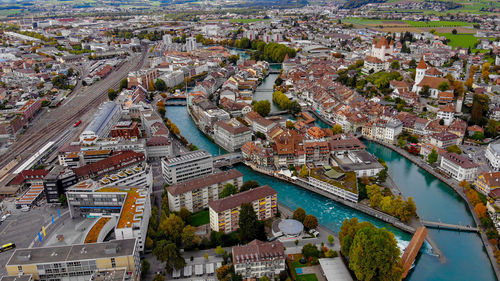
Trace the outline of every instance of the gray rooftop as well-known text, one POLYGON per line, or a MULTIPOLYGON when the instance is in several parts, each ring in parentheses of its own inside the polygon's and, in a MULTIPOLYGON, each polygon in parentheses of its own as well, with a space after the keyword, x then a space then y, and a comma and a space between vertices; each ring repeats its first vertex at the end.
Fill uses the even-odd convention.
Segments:
POLYGON ((136 239, 127 239, 123 240, 115 240, 107 242, 85 244, 66 246, 46 247, 36 248, 16 249, 8 261, 7 265, 16 265, 37 264, 61 262, 98 259, 102 258, 134 255, 135 249, 136 239))
POLYGON ((351 281, 353 280, 348 271, 346 267, 339 256, 336 258, 326 258, 318 259, 322 270, 323 271, 327 281, 351 281))
POLYGON ((165 159, 166 164, 171 165, 175 165, 196 160, 197 161, 203 158, 211 158, 212 156, 211 154, 204 150, 199 150, 197 151, 189 152, 171 157, 165 159))
POLYGON ((94 115, 92 120, 86 128, 85 131, 91 131, 98 135, 115 113, 119 108, 119 106, 115 103, 110 101, 102 104, 102 105, 99 109, 94 115))
POLYGON ((0 280, 1 281, 28 281, 33 280, 31 274, 28 275, 24 274, 26 275, 14 276, 3 276, 0 280))

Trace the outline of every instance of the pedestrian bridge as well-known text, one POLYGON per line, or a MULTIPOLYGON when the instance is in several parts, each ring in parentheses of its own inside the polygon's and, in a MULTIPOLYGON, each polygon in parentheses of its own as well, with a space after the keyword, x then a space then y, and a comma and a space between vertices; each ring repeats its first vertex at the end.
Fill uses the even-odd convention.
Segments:
POLYGON ((422 220, 421 223, 426 226, 429 227, 441 229, 456 230, 460 231, 479 232, 479 228, 468 225, 464 226, 465 225, 459 225, 444 223, 440 222, 426 221, 422 220))
POLYGON ((230 166, 243 162, 243 158, 241 152, 235 152, 233 153, 229 153, 213 157, 213 159, 214 167, 219 168, 227 166, 230 166))

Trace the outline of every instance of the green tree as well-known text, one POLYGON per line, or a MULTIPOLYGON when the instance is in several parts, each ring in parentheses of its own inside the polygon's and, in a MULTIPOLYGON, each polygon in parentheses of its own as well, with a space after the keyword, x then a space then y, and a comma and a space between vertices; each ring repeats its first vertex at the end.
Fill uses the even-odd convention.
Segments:
POLYGON ((479 141, 483 141, 485 137, 484 134, 484 133, 477 131, 473 134, 472 139, 479 141))
POLYGON ((436 150, 434 148, 429 154, 427 158, 427 162, 431 165, 437 162, 438 158, 438 154, 436 150))
POLYGON ((221 199, 227 197, 228 197, 237 193, 238 192, 237 188, 233 185, 229 183, 227 183, 224 187, 219 197, 221 199))
POLYGON ((341 248, 341 252, 346 256, 349 256, 349 252, 350 252, 353 241, 358 230, 364 227, 375 227, 371 223, 365 222, 359 223, 357 218, 355 217, 349 220, 347 219, 344 220, 339 233, 339 240, 341 248))
POLYGON ((461 154, 462 152, 462 151, 459 146, 455 144, 456 145, 449 146, 447 149, 448 152, 452 153, 461 154))
POLYGON ((185 224, 189 224, 190 222, 191 216, 191 212, 187 209, 184 207, 182 207, 179 212, 179 217, 183 220, 185 224))
POLYGON ((119 88, 120 88, 120 91, 124 89, 127 89, 128 87, 128 82, 126 78, 122 80, 121 80, 119 88))
POLYGON ((306 216, 306 214, 305 210, 300 207, 293 212, 293 219, 297 220, 298 221, 303 222, 306 216))
POLYGON ((310 243, 304 245, 301 251, 305 258, 314 257, 319 258, 320 254, 320 252, 317 246, 310 243))
POLYGON ((197 244, 198 244, 200 239, 199 238, 195 233, 196 232, 196 228, 190 225, 188 225, 183 228, 181 236, 182 242, 185 248, 191 248, 197 244))
POLYGON ((390 66, 392 69, 396 69, 396 70, 400 69, 400 62, 398 60, 394 60, 391 64, 390 66))
POLYGON ((343 129, 341 125, 339 124, 335 124, 332 128, 333 133, 334 135, 343 133, 343 129))
POLYGON ((144 276, 149 272, 150 268, 150 264, 145 258, 143 261, 142 259, 141 266, 141 275, 144 276))
POLYGON ((401 264, 400 251, 397 246, 397 242, 393 234, 384 228, 378 229, 374 227, 363 227, 357 231, 353 240, 349 253, 349 268, 355 273, 357 280, 401 280, 403 269, 401 264))
POLYGON ((167 86, 164 80, 160 79, 157 79, 154 84, 154 89, 158 91, 165 91, 167 90, 167 86))
POLYGON ((153 279, 153 281, 163 281, 165 280, 163 275, 159 274, 156 274, 153 279))
POLYGON ((388 176, 388 172, 387 169, 384 169, 380 171, 377 175, 377 181, 379 184, 385 182, 388 176))
POLYGON ((288 110, 290 114, 295 115, 296 115, 301 112, 302 109, 300 105, 297 101, 293 100, 289 105, 288 110))
POLYGON ((269 115, 271 108, 270 102, 267 100, 260 100, 262 101, 257 101, 253 106, 253 110, 260 114, 260 115, 264 117, 268 115, 269 115))
POLYGON ((428 85, 424 85, 421 89, 419 93, 419 95, 423 97, 424 98, 428 98, 430 95, 430 87, 428 85))
POLYGON ((61 205, 62 206, 67 206, 67 198, 65 194, 61 194, 58 199, 58 201, 61 205))
POLYGON ((156 246, 153 250, 153 254, 161 261, 166 263, 165 268, 167 272, 172 273, 173 269, 178 269, 176 270, 182 269, 186 265, 185 261, 182 257, 175 243, 165 240, 158 241, 156 246))
POLYGON ((313 215, 306 215, 303 222, 305 228, 308 229, 313 229, 317 227, 318 225, 318 219, 313 215))
POLYGON ((237 62, 240 58, 240 56, 238 55, 231 55, 228 59, 229 62, 233 64, 236 64, 237 62))
POLYGON ((118 93, 114 90, 110 88, 109 90, 108 88, 108 96, 109 100, 113 101, 118 95, 118 93))
POLYGON ((240 192, 241 192, 256 188, 260 186, 258 182, 253 180, 247 180, 249 181, 245 181, 240 188, 240 192))
POLYGON ((184 223, 182 219, 178 216, 174 214, 170 214, 166 219, 160 221, 159 228, 159 230, 163 232, 169 240, 174 241, 180 241, 183 228, 184 228, 184 223))
POLYGON ((448 82, 445 81, 441 82, 438 86, 438 90, 441 91, 446 91, 450 89, 450 86, 448 82))
POLYGON ((266 276, 265 275, 261 277, 260 276, 259 281, 270 281, 270 279, 266 276))
POLYGON ((333 244, 334 242, 334 238, 331 234, 330 236, 329 234, 328 239, 329 244, 333 244))
POLYGON ((247 243, 257 238, 259 229, 260 229, 258 220, 252 205, 248 203, 243 203, 240 208, 239 218, 240 238, 243 243, 247 243))
POLYGON ((218 246, 217 246, 215 250, 215 254, 221 256, 225 253, 225 251, 220 245, 218 246))

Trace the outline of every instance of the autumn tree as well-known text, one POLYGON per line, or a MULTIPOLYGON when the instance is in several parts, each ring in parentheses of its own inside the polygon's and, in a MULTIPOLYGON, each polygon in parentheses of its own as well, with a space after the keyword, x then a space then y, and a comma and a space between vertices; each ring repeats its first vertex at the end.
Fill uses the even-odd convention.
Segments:
POLYGON ((300 168, 299 176, 303 178, 307 178, 309 174, 309 171, 306 165, 302 165, 301 170, 300 168))
POLYGON ((341 125, 339 124, 335 124, 332 128, 333 133, 334 135, 343 133, 343 129, 341 125))
POLYGON ((191 212, 187 209, 184 207, 182 207, 179 212, 180 219, 181 218, 184 222, 185 224, 189 224, 190 222, 191 216, 191 212))
POLYGON ((298 221, 303 222, 306 216, 306 214, 305 210, 300 207, 293 212, 293 219, 297 220, 298 221))
POLYGON ((178 216, 174 214, 170 214, 167 219, 160 221, 159 230, 163 232, 169 241, 180 241, 182 231, 184 227, 184 223, 182 219, 178 216))
POLYGON ((230 280, 230 275, 229 277, 231 271, 231 267, 228 265, 224 265, 216 269, 216 273, 217 277, 218 280, 223 281, 230 280))
POLYGON ((474 209, 476 213, 480 219, 486 217, 487 215, 487 210, 485 205, 481 202, 481 203, 476 204, 474 209))
POLYGON ((267 100, 262 100, 254 103, 253 108, 253 110, 260 114, 260 115, 264 117, 268 115, 269 115, 271 108, 270 102, 267 100))
POLYGON ((182 240, 182 244, 183 244, 185 248, 191 248, 199 243, 199 236, 195 234, 196 230, 196 228, 190 225, 188 225, 183 228, 181 236, 182 240))
POLYGON ((156 246, 153 250, 153 254, 161 261, 166 263, 165 268, 171 274, 174 269, 178 270, 183 268, 186 264, 184 259, 181 255, 175 243, 165 240, 158 241, 156 246))
POLYGON ((459 146, 455 144, 456 145, 449 146, 447 149, 447 151, 451 153, 462 154, 462 151, 459 146))
POLYGON ((303 222, 305 228, 308 229, 313 229, 317 227, 318 225, 318 219, 313 215, 306 215, 303 222))

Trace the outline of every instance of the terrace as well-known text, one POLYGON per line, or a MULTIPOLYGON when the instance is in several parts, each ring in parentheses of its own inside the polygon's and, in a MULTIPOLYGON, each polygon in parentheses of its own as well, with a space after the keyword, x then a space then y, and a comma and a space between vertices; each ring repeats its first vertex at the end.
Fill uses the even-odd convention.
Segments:
POLYGON ((337 167, 326 167, 326 168, 316 168, 310 170, 310 176, 316 179, 342 189, 353 193, 358 194, 358 192, 355 172, 344 172, 341 168, 337 167), (332 169, 327 169, 327 168, 331 168, 332 169))

